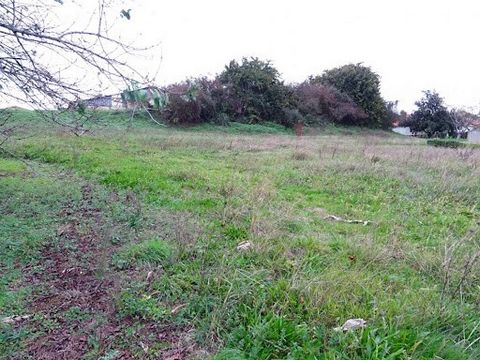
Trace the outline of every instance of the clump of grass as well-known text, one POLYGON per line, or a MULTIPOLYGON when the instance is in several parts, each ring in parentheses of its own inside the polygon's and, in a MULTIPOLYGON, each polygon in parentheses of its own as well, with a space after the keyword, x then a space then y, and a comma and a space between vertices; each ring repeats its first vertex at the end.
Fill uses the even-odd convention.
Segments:
POLYGON ((162 320, 167 314, 166 308, 161 305, 155 298, 145 294, 137 294, 130 290, 128 291, 124 291, 120 296, 117 302, 117 310, 122 317, 129 317, 137 319, 150 320, 162 320))
POLYGON ((292 157, 294 160, 303 161, 308 160, 311 158, 310 154, 304 151, 298 150, 296 150, 293 155, 292 157))
POLYGON ((237 241, 245 239, 248 237, 248 233, 246 229, 232 225, 227 225, 223 231, 224 235, 228 240, 237 241))
POLYGON ((172 250, 170 245, 164 241, 156 239, 152 239, 138 243, 129 244, 120 249, 113 257, 112 262, 114 266, 119 269, 124 269, 133 267, 137 265, 147 264, 158 265, 162 264, 171 256, 172 250))
POLYGON ((66 320, 72 322, 78 320, 82 320, 88 318, 89 314, 79 307, 77 306, 72 306, 72 307, 65 311, 63 315, 66 320))
POLYGON ((219 353, 215 358, 216 360, 231 359, 265 359, 269 358, 284 359, 288 358, 295 359, 300 359, 313 358, 320 355, 320 351, 322 347, 322 339, 312 334, 315 331, 309 331, 308 327, 303 324, 299 324, 294 321, 286 319, 276 314, 269 313, 262 318, 255 317, 254 314, 249 314, 250 318, 247 326, 239 326, 232 334, 227 342, 227 349, 219 353))
POLYGON ((26 166, 21 161, 9 159, 0 158, 0 175, 12 175, 20 173, 26 170, 26 166))

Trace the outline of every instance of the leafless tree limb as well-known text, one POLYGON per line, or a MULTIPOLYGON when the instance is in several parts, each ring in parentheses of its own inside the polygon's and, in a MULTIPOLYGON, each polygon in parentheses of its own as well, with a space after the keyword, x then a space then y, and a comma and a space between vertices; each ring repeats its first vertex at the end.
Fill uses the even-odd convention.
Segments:
POLYGON ((128 57, 141 50, 109 36, 103 20, 105 11, 104 1, 99 1, 98 24, 95 32, 83 29, 66 29, 47 23, 43 15, 51 12, 53 1, 38 1, 0 0, 0 94, 4 97, 24 102, 39 108, 64 106, 83 97, 97 94, 104 89, 79 86, 83 77, 76 74, 68 74, 68 70, 74 71, 82 69, 85 74, 96 72, 98 80, 105 81, 116 86, 128 84, 132 81, 142 82, 145 78, 128 63, 128 57))

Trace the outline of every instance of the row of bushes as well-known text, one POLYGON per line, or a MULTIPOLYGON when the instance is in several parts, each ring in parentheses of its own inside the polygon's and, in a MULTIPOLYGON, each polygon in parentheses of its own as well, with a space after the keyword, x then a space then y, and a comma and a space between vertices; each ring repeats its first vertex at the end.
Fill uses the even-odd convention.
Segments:
POLYGON ((466 147, 466 144, 456 139, 429 139, 431 140, 427 140, 427 144, 430 145, 437 147, 441 147, 458 148, 466 147))
POLYGON ((453 138, 439 138, 435 139, 431 139, 427 140, 427 144, 430 145, 437 147, 458 148, 480 148, 480 144, 476 144, 470 143, 453 138))
POLYGON ((388 110, 387 103, 380 97, 379 78, 369 67, 358 64, 352 64, 324 72, 321 76, 311 77, 303 83, 294 85, 285 84, 281 79, 280 74, 269 62, 254 58, 248 59, 244 58, 241 62, 231 61, 220 74, 213 79, 203 77, 169 85, 162 89, 168 99, 161 108, 156 109, 157 114, 163 121, 173 124, 196 124, 206 122, 213 122, 224 125, 231 121, 251 123, 274 122, 290 127, 298 123, 314 125, 330 122, 341 124, 386 128, 390 127, 393 119, 388 110))

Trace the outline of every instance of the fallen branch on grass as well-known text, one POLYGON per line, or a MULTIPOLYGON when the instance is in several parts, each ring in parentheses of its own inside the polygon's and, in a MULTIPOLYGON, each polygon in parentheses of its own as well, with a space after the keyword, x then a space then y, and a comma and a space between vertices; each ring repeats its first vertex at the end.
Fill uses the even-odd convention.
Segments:
POLYGON ((1 320, 2 323, 7 324, 14 324, 21 321, 29 319, 33 315, 24 315, 20 316, 14 316, 6 317, 1 320))
POLYGON ((327 215, 327 216, 323 218, 326 220, 331 220, 341 222, 356 224, 363 224, 364 226, 368 225, 372 223, 372 221, 366 220, 352 220, 346 219, 333 215, 327 215))

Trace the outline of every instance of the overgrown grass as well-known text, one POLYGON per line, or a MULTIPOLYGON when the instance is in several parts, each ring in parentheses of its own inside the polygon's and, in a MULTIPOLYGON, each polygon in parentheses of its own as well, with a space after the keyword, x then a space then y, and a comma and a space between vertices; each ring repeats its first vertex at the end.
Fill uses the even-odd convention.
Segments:
MULTIPOLYGON (((72 170, 115 191, 133 191, 142 200, 127 220, 137 231, 136 242, 120 239, 125 245, 112 258, 114 267, 130 269, 123 275, 131 277, 116 299, 119 316, 138 320, 194 327, 196 343, 215 359, 431 359, 474 359, 480 356, 478 305, 480 283, 478 262, 465 276, 460 292, 455 289, 462 277, 463 256, 449 268, 445 267, 445 247, 459 242, 466 254, 479 251, 480 153, 474 149, 469 152, 422 146, 421 142, 375 132, 331 134, 320 133, 300 138, 282 133, 258 135, 222 133, 211 127, 188 131, 150 127, 123 131, 119 128, 100 130, 80 138, 53 130, 17 143, 9 149, 24 158, 72 170), (366 329, 346 334, 335 332, 333 328, 348 319, 361 317, 369 321, 366 329), (236 250, 241 241, 249 241, 252 247, 247 251, 236 250), (144 264, 156 275, 146 282, 144 264), (366 225, 341 220, 368 220, 366 225)), ((12 193, 1 188, 4 196, 10 197, 12 193)), ((20 173, 10 178, 18 183, 20 173)))
POLYGON ((231 134, 292 134, 292 130, 284 127, 284 126, 274 123, 251 124, 247 124, 235 122, 232 122, 225 126, 210 124, 205 124, 184 128, 187 130, 197 132, 221 132, 231 134))

